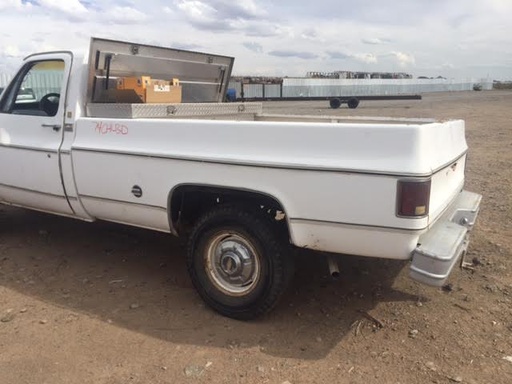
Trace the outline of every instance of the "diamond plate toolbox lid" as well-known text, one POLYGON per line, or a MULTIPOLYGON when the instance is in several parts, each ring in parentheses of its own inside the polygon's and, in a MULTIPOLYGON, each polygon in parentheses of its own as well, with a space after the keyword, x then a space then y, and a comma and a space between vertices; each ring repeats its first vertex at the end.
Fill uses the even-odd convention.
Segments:
POLYGON ((140 76, 149 76, 155 79, 178 79, 182 88, 182 103, 208 103, 224 101, 235 58, 226 56, 127 42, 102 39, 93 37, 90 42, 89 55, 89 67, 87 97, 87 103, 99 102, 104 91, 116 87, 116 82, 119 77, 140 76))

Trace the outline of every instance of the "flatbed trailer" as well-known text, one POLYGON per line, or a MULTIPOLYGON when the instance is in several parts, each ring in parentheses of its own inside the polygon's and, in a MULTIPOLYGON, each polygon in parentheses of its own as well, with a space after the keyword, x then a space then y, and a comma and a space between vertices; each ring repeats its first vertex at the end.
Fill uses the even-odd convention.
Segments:
POLYGON ((346 103, 349 109, 353 109, 357 108, 361 100, 421 100, 422 96, 418 94, 406 94, 402 95, 392 95, 358 96, 325 96, 303 97, 300 96, 296 97, 250 97, 251 98, 241 97, 237 98, 233 101, 247 102, 252 101, 319 101, 328 100, 331 108, 335 109, 339 108, 342 104, 346 103))

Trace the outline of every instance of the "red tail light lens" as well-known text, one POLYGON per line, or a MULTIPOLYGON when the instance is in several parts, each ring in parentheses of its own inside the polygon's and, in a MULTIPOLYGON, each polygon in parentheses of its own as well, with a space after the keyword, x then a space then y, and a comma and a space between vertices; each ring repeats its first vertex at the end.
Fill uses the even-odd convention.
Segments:
POLYGON ((431 179, 426 180, 402 180, 398 181, 397 192, 397 215, 404 217, 422 217, 428 215, 429 211, 429 205, 431 185, 431 179))

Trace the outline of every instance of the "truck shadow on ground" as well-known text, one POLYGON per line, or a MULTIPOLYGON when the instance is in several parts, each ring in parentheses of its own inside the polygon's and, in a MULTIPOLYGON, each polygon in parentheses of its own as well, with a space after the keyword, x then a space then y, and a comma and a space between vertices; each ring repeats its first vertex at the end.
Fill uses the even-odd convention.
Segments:
POLYGON ((222 317, 205 306, 193 288, 186 271, 183 245, 170 235, 103 222, 91 224, 14 208, 0 208, 0 285, 50 304, 105 321, 105 326, 118 326, 171 342, 225 348, 258 348, 263 352, 274 356, 307 359, 318 359, 326 356, 333 347, 352 334, 377 332, 380 326, 377 319, 372 319, 371 312, 377 304, 408 301, 412 304, 425 299, 414 294, 392 289, 392 284, 404 266, 402 262, 343 257, 340 280, 332 282, 323 256, 305 251, 298 251, 297 272, 291 288, 274 312, 257 321, 241 322, 222 317))

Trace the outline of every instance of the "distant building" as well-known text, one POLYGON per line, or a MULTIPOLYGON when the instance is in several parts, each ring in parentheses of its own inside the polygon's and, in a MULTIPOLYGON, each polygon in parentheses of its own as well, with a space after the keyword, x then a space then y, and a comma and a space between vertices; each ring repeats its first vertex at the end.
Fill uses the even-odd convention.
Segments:
MULTIPOLYGON (((325 72, 311 71, 306 73, 306 78, 313 78, 317 79, 321 78, 330 79, 411 79, 414 77, 408 73, 396 72, 365 72, 343 71, 325 72)), ((230 80, 246 84, 281 84, 283 80, 283 77, 260 76, 232 76, 230 80)))
POLYGON ((345 71, 323 72, 319 72, 311 71, 306 74, 306 78, 316 78, 339 79, 410 79, 414 77, 410 74, 401 72, 363 72, 345 71))
POLYGON ((282 82, 282 77, 275 77, 253 76, 232 76, 230 81, 242 82, 240 83, 249 84, 281 84, 282 82))

